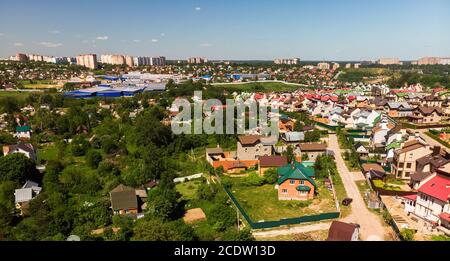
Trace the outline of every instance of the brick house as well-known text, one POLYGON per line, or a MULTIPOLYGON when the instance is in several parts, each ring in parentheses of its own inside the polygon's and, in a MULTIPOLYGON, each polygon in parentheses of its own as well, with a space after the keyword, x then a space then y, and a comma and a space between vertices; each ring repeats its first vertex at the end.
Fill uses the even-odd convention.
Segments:
POLYGON ((443 119, 444 114, 443 110, 439 107, 431 107, 419 106, 413 110, 413 114, 414 115, 410 116, 410 121, 417 124, 428 123, 438 123, 442 121, 443 119))
POLYGON ((113 211, 114 215, 129 215, 138 214, 138 200, 135 189, 124 185, 120 184, 110 192, 111 207, 113 211))
POLYGON ((317 186, 314 180, 315 173, 313 167, 307 167, 299 162, 293 162, 277 169, 278 176, 279 176, 277 184, 278 184, 278 200, 297 200, 302 201, 306 200, 313 199, 315 194, 317 190, 317 186))

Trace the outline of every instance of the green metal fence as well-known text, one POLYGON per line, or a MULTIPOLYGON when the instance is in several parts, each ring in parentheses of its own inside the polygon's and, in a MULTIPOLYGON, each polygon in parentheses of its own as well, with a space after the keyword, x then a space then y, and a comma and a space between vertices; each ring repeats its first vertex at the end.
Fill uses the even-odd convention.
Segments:
POLYGON ((293 218, 289 218, 273 221, 253 222, 249 216, 239 203, 232 193, 231 193, 227 187, 223 187, 225 191, 239 211, 245 219, 252 229, 264 229, 277 227, 285 225, 290 225, 299 224, 307 222, 314 222, 323 220, 339 218, 341 212, 336 212, 324 213, 315 215, 305 216, 293 218))

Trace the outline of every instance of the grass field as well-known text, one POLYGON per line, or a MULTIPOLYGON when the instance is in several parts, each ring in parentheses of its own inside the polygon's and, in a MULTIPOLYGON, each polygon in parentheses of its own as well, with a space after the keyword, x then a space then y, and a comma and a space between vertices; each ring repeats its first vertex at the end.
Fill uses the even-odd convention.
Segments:
POLYGON ((33 92, 21 92, 13 91, 15 92, 9 91, 0 91, 0 98, 7 97, 5 98, 9 98, 13 97, 19 100, 24 100, 33 92))
POLYGON ((301 86, 291 85, 280 82, 249 82, 251 83, 231 84, 224 84, 212 85, 215 87, 219 88, 223 88, 229 91, 235 91, 240 92, 238 91, 255 92, 260 92, 283 91, 294 91, 299 89, 302 88, 301 86))
POLYGON ((336 211, 332 193, 323 186, 321 181, 318 181, 318 194, 315 199, 307 201, 282 201, 278 200, 278 192, 274 187, 274 185, 264 185, 259 187, 239 185, 241 178, 233 178, 233 183, 232 192, 253 221, 257 222, 262 220, 267 221, 278 220, 284 218, 290 218, 323 213, 334 212, 336 211))
POLYGON ((188 182, 180 183, 176 184, 176 190, 182 195, 182 199, 188 200, 192 200, 195 199, 196 192, 198 187, 201 185, 202 181, 200 180, 193 180, 188 182))

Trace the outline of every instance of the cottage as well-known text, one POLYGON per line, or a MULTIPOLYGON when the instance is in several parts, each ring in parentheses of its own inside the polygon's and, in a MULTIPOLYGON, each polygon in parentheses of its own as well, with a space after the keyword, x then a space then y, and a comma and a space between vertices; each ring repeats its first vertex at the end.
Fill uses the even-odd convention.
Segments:
POLYGON ((14 136, 17 138, 22 139, 30 139, 31 137, 31 129, 30 127, 25 125, 26 126, 18 126, 16 127, 14 136))
POLYGON ((444 114, 443 110, 439 107, 429 107, 419 106, 413 110, 413 114, 410 117, 410 121, 417 124, 435 124, 441 122, 443 119, 444 114))
POLYGON ((423 143, 423 141, 419 140, 410 140, 412 141, 405 142, 402 148, 398 149, 394 151, 394 156, 392 166, 392 174, 394 174, 396 178, 403 179, 410 179, 410 175, 416 170, 416 163, 417 159, 421 158, 431 153, 431 152, 427 144, 423 143))
POLYGON ((16 207, 18 209, 21 211, 21 215, 25 215, 27 214, 28 206, 29 202, 38 195, 39 195, 42 189, 36 182, 30 181, 29 180, 25 182, 25 183, 20 189, 16 189, 14 194, 16 207))
POLYGON ((302 132, 288 132, 281 134, 282 141, 286 144, 289 145, 296 145, 303 141, 305 137, 304 133, 302 132))
POLYGON ((313 199, 315 194, 317 190, 317 186, 313 178, 315 175, 314 168, 305 166, 304 164, 296 162, 291 163, 277 169, 278 176, 279 176, 277 184, 278 186, 278 200, 298 200, 302 201, 306 200, 313 199))
POLYGON ((357 224, 352 224, 346 223, 339 221, 333 221, 330 227, 328 235, 327 241, 358 241, 359 237, 359 230, 360 226, 357 224))
POLYGON ((368 157, 369 153, 369 150, 362 144, 358 142, 358 143, 354 145, 354 148, 355 150, 361 158, 363 158, 368 157))
POLYGON ((288 157, 282 156, 263 156, 259 158, 259 173, 260 175, 264 175, 264 174, 268 169, 272 168, 276 168, 284 166, 288 163, 287 158, 288 157))
POLYGON ((214 161, 219 161, 224 159, 225 157, 225 155, 223 149, 218 146, 219 147, 213 148, 207 148, 206 151, 206 159, 212 166, 214 161))
POLYGON ((384 169, 381 165, 374 163, 365 163, 361 165, 363 172, 363 173, 367 178, 368 179, 378 179, 382 180, 386 177, 386 173, 384 169))
POLYGON ((134 188, 128 187, 124 185, 120 184, 110 192, 111 207, 113 211, 114 215, 121 215, 138 214, 138 202, 136 192, 134 188))
POLYGON ((36 160, 36 151, 32 144, 23 142, 24 141, 20 141, 17 145, 7 145, 3 146, 3 155, 6 155, 4 156, 14 153, 20 153, 24 155, 28 158, 34 161, 36 160))
POLYGON ((433 224, 437 224, 441 223, 442 213, 446 214, 450 214, 450 178, 446 176, 440 175, 431 175, 423 185, 419 188, 417 196, 416 204, 414 212, 415 215, 424 220, 433 224))
POLYGON ((385 106, 385 111, 387 111, 388 115, 389 116, 393 118, 408 117, 412 115, 412 111, 413 109, 408 102, 388 102, 385 106))
POLYGON ((302 156, 305 155, 307 155, 309 161, 315 161, 317 157, 318 156, 326 153, 327 149, 327 148, 326 144, 318 143, 302 143, 298 145, 299 150, 300 149, 302 156))

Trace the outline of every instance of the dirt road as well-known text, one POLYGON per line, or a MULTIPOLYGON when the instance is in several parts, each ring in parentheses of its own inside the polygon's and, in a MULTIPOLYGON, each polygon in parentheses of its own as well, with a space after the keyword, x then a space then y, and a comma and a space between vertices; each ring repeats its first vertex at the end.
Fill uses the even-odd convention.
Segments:
POLYGON ((336 134, 329 134, 329 149, 333 150, 335 155, 337 168, 342 180, 348 196, 354 200, 351 204, 352 212, 349 216, 343 219, 342 221, 356 223, 360 225, 360 236, 361 240, 374 241, 386 240, 387 236, 387 229, 383 225, 381 218, 368 210, 363 199, 355 182, 357 180, 361 180, 362 173, 350 172, 346 166, 342 157, 336 134))

